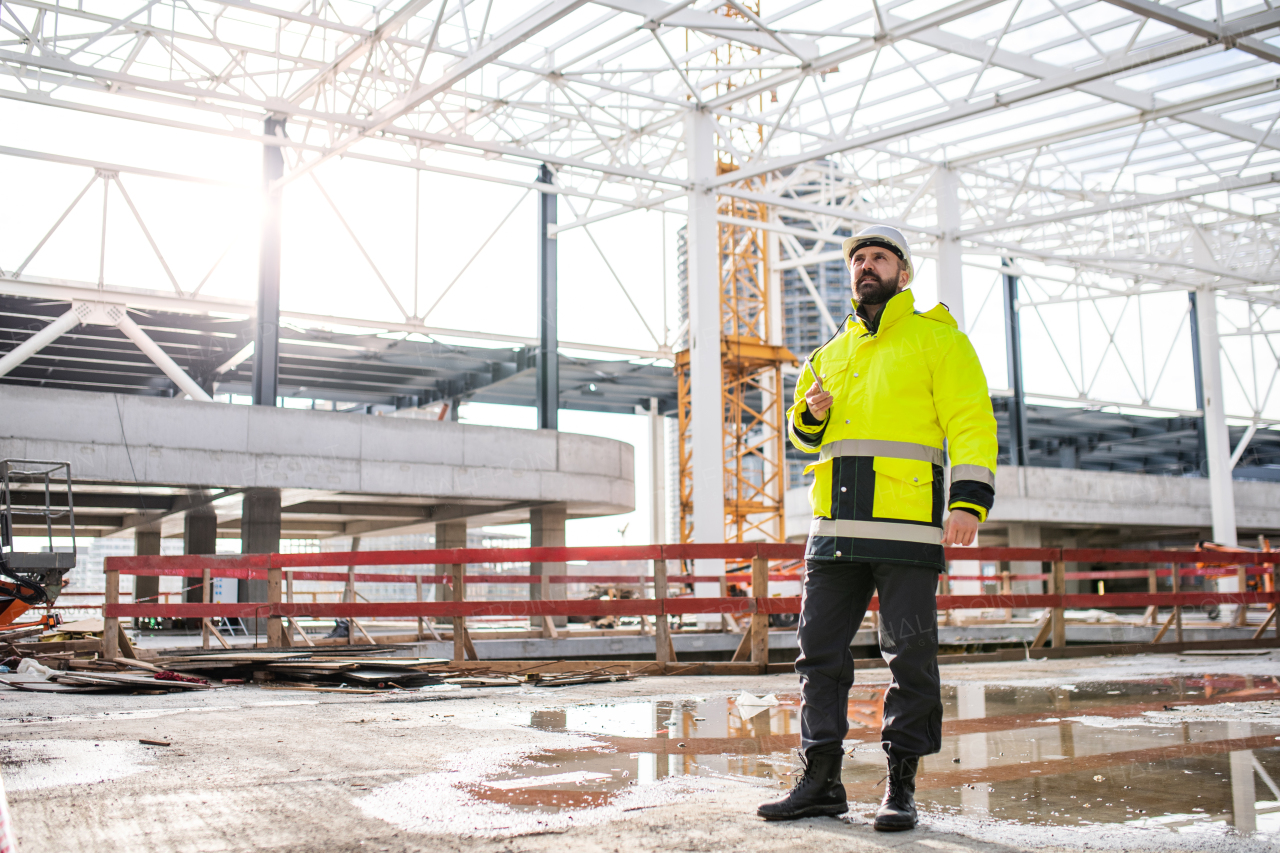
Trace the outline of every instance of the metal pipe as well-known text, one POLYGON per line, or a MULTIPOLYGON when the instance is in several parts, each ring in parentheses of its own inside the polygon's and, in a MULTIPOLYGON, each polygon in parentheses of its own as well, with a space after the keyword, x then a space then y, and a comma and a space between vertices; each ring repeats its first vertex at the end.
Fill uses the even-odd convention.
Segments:
POLYGON ((9 352, 0 358, 0 376, 4 376, 63 334, 80 324, 81 320, 79 315, 73 307, 9 352))
POLYGON ((212 398, 166 353, 129 317, 127 313, 122 312, 122 316, 115 325, 186 394, 194 400, 205 402, 213 402, 212 398))

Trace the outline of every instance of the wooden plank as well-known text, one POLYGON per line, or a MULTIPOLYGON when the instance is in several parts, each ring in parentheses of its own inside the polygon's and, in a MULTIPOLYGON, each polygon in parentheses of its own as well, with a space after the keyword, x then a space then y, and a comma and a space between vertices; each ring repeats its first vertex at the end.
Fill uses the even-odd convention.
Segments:
POLYGON ((1262 625, 1257 629, 1252 638, 1254 640, 1258 640, 1262 638, 1266 630, 1276 617, 1277 611, 1273 609, 1268 614, 1262 625))
POLYGON ((117 623, 117 627, 118 641, 117 639, 118 650, 125 657, 131 658, 136 658, 135 652, 127 636, 123 626, 117 623))
POLYGON ((1175 607, 1170 613, 1168 618, 1152 640, 1151 645, 1159 644, 1174 621, 1178 614, 1178 608, 1175 607))
POLYGON ((1039 648, 1044 647, 1050 636, 1054 627, 1054 623, 1051 612, 1046 612, 1041 618, 1037 624, 1037 633, 1031 644, 1030 648, 1039 648))
POLYGON ((293 617, 289 617, 289 623, 292 630, 296 630, 304 642, 308 646, 314 646, 315 644, 307 635, 306 633, 293 617))
POLYGON ((754 631, 754 624, 749 624, 747 628, 743 633, 740 641, 731 659, 731 662, 742 662, 750 659, 752 652, 752 635, 754 631))
MULTIPOLYGON (((231 649, 230 644, 222 636, 219 630, 214 627, 211 619, 206 618, 202 620, 204 634, 217 640, 220 645, 225 649, 231 649)), ((207 645, 203 648, 210 648, 207 645)))

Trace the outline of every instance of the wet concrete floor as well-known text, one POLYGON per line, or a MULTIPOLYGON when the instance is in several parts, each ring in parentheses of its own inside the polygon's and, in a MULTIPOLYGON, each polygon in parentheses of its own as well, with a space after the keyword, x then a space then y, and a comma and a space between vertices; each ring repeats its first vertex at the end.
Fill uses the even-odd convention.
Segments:
POLYGON ((1274 850, 1280 841, 1280 655, 1162 656, 1071 662, 1038 661, 945 667, 943 752, 925 759, 920 780, 921 829, 904 835, 876 834, 869 827, 884 772, 877 727, 887 672, 864 672, 848 707, 851 726, 843 775, 852 808, 847 817, 768 825, 754 816, 754 805, 787 789, 798 766, 798 700, 795 676, 663 678, 565 688, 435 689, 376 696, 295 693, 248 687, 170 696, 45 696, 0 690, 0 765, 22 851, 384 850, 388 851, 785 850, 793 849, 951 851, 1066 850, 1274 850), (169 748, 140 744, 142 738, 169 741, 169 748))
MULTIPOLYGON (((1198 831, 1275 832, 1280 829, 1280 793, 1273 780, 1280 777, 1280 682, 1274 677, 1216 675, 1040 686, 961 684, 946 687, 942 751, 924 760, 919 783, 919 802, 925 815, 959 815, 1006 820, 1027 825, 1125 824, 1198 831), (1224 719, 1185 719, 1187 709, 1215 710, 1245 702, 1275 702, 1275 709, 1243 721, 1224 719)), ((468 785, 473 797, 523 811, 549 812, 605 806, 641 788, 678 776, 734 779, 784 791, 798 770, 800 696, 784 694, 578 705, 523 714, 518 722, 541 730, 585 734, 599 745, 533 754, 482 783, 468 785)), ((858 689, 849 701, 850 734, 843 776, 851 792, 877 792, 885 761, 878 737, 884 686, 858 689)), ((855 805, 870 814, 876 804, 866 801, 855 805)))

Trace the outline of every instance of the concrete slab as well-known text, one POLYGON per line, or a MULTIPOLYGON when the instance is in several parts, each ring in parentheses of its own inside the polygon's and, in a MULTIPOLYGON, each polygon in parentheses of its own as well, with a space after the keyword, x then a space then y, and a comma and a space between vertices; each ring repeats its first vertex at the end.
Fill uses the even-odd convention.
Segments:
MULTIPOLYGON (((0 386, 0 457, 70 460, 76 480, 102 485, 159 486, 180 489, 232 489, 262 487, 309 491, 339 504, 341 495, 387 497, 417 501, 422 506, 450 505, 453 516, 484 515, 484 509, 564 503, 571 518, 630 512, 635 506, 633 449, 623 442, 595 436, 458 424, 451 422, 219 404, 128 395, 0 386), (465 505, 476 505, 475 513, 457 510, 465 505)), ((92 528, 93 500, 77 506, 78 522, 92 528)), ((304 493, 292 495, 294 503, 310 500, 304 493)), ((122 524, 117 508, 114 525, 122 524)))
MULTIPOLYGON (((783 727, 794 713, 795 676, 668 678, 550 689, 508 688, 355 696, 277 691, 251 686, 202 693, 153 696, 41 696, 0 689, 0 755, 19 848, 25 853, 89 850, 138 851, 462 851, 480 853, 555 851, 878 851, 1001 853, 1014 850, 1263 851, 1276 844, 1269 790, 1236 779, 1234 747, 1274 777, 1277 749, 1258 745, 1280 734, 1272 703, 1238 701, 1143 714, 1141 704, 1190 702, 1208 687, 1226 692, 1277 684, 1280 656, 1164 656, 1082 661, 1042 661, 944 667, 944 752, 928 762, 922 780, 923 824, 914 832, 884 836, 867 825, 883 773, 875 729, 858 725, 851 731, 844 775, 850 815, 770 825, 755 818, 754 807, 787 786, 795 732, 783 727), (734 709, 741 692, 778 695, 782 704, 762 715, 734 709), (611 731, 648 726, 632 737, 615 737, 611 731), (726 728, 733 736, 685 741, 726 728), (618 805, 592 792, 619 790, 618 805), (549 797, 563 798, 561 807, 538 806, 549 797), (139 739, 167 740, 169 747, 143 745, 139 739)), ((859 672, 858 702, 886 687, 888 671, 859 672)))

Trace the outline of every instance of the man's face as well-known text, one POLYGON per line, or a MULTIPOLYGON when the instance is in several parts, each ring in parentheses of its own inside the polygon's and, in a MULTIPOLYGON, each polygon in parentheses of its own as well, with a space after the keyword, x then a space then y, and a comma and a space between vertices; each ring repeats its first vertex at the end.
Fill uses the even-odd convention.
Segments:
POLYGON ((896 255, 886 248, 878 246, 864 246, 853 252, 850 268, 855 293, 859 304, 878 305, 884 304, 906 284, 906 273, 905 266, 896 255))

